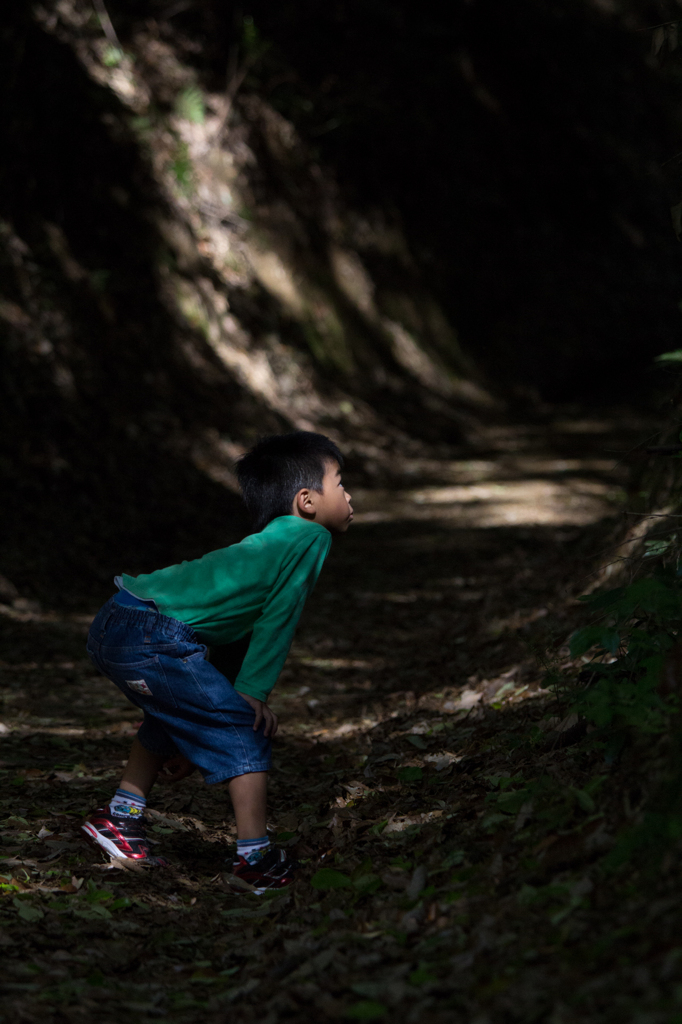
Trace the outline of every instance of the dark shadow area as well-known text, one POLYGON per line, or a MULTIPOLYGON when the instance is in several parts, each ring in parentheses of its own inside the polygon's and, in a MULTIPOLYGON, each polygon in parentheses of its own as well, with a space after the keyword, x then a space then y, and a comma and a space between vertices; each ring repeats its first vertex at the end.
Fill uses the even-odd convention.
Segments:
MULTIPOLYGON (((378 205, 395 210, 419 256, 420 267, 458 329, 463 347, 494 384, 503 380, 538 389, 548 400, 603 399, 618 394, 639 401, 651 387, 647 372, 654 354, 678 346, 680 255, 670 224, 669 206, 678 200, 662 165, 676 154, 675 92, 646 57, 649 37, 635 29, 665 20, 654 6, 626 20, 606 5, 531 0, 522 3, 458 2, 437 11, 409 2, 370 3, 251 5, 255 20, 265 39, 274 40, 281 63, 269 71, 267 55, 253 75, 259 86, 336 169, 345 188, 367 206, 378 205)), ((177 15, 177 22, 201 32, 198 7, 177 15)), ((380 285, 388 269, 377 265, 371 268, 380 285)), ((393 267, 385 289, 397 290, 393 267)))

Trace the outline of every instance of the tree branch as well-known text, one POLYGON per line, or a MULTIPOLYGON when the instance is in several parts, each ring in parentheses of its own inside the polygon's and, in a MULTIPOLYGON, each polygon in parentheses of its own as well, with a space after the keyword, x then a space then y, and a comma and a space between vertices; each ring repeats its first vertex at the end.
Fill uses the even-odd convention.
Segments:
POLYGON ((98 17, 103 31, 107 39, 111 45, 116 47, 122 51, 122 47, 106 8, 103 0, 93 0, 93 6, 98 17))

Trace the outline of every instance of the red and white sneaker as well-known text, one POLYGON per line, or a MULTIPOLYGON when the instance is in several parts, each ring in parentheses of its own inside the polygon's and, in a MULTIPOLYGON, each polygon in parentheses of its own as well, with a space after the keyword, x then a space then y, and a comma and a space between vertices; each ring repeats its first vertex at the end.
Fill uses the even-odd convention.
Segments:
POLYGON ((290 858, 284 850, 272 847, 254 863, 250 863, 243 857, 238 857, 233 863, 233 874, 236 878, 253 886, 256 893, 261 894, 268 890, 284 888, 294 881, 293 873, 298 866, 298 862, 290 858))
POLYGON ((150 851, 143 822, 128 816, 112 814, 108 805, 94 811, 85 821, 81 828, 88 840, 114 858, 124 859, 148 866, 161 867, 168 866, 165 858, 153 856, 150 851))

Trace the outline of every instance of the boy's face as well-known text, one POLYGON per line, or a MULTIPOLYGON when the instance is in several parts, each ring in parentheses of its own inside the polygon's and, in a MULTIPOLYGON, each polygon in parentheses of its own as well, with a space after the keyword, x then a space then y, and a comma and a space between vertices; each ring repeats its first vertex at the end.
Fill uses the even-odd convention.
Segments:
POLYGON ((294 501, 292 511, 294 515, 314 521, 325 527, 333 533, 345 533, 353 519, 353 510, 351 504, 351 496, 344 487, 338 462, 327 462, 321 492, 310 489, 300 490, 294 501))

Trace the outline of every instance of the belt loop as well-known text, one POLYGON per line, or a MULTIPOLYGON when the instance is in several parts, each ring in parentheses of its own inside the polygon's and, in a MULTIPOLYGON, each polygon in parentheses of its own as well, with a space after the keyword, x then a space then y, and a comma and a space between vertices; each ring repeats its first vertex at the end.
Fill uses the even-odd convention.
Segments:
POLYGON ((147 621, 145 627, 144 644, 150 644, 152 635, 155 630, 158 632, 161 614, 157 606, 154 610, 150 609, 148 613, 144 613, 147 617, 147 621), (150 623, 148 616, 152 614, 156 614, 153 623, 150 623))

